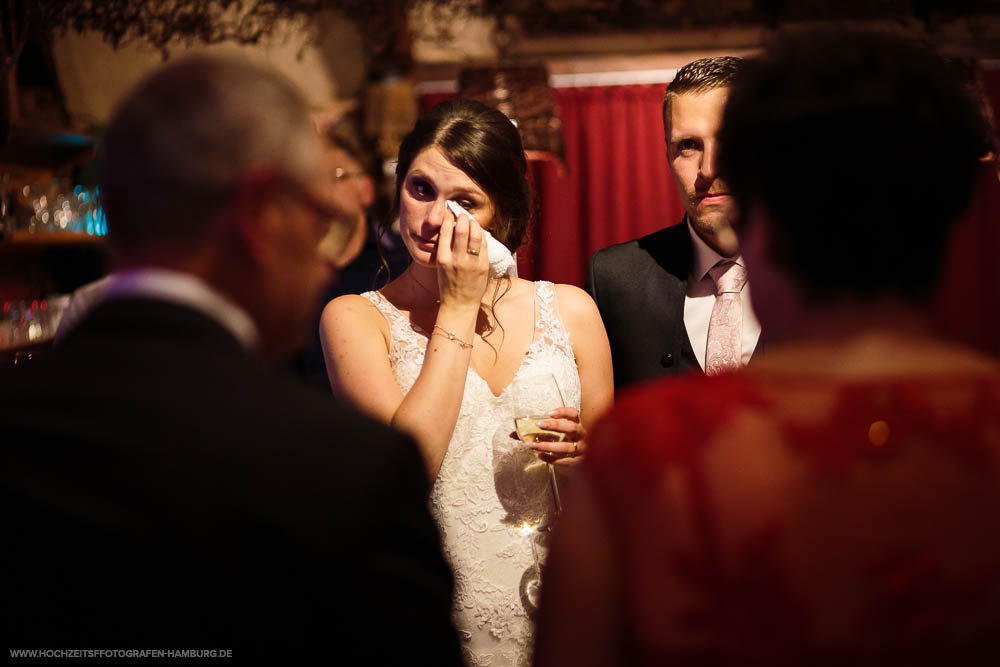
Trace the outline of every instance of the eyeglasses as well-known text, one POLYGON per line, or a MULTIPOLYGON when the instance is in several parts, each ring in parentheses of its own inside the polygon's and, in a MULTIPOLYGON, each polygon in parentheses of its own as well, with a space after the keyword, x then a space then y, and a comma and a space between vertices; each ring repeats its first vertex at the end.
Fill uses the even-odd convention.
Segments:
POLYGON ((333 221, 343 217, 343 212, 337 207, 319 198, 303 186, 298 186, 295 188, 299 198, 321 219, 333 221))
POLYGON ((334 260, 339 257, 349 231, 349 225, 342 210, 316 196, 303 184, 292 182, 293 188, 299 200, 309 208, 318 218, 322 223, 320 230, 322 235, 318 243, 318 252, 329 260, 334 260))
POLYGON ((342 167, 337 167, 334 172, 334 180, 339 183, 349 180, 349 179, 366 175, 365 171, 348 171, 342 167))

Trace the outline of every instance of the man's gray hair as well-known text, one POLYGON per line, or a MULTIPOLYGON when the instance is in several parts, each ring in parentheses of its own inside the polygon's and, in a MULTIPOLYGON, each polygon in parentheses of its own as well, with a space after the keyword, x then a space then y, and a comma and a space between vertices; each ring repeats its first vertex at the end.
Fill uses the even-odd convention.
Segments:
POLYGON ((171 63, 139 84, 118 106, 98 150, 98 177, 112 245, 118 251, 181 249, 201 240, 211 227, 211 221, 233 200, 242 181, 253 168, 271 168, 293 180, 304 181, 318 165, 319 142, 310 124, 308 106, 300 91, 284 76, 266 68, 227 58, 198 56, 171 63))

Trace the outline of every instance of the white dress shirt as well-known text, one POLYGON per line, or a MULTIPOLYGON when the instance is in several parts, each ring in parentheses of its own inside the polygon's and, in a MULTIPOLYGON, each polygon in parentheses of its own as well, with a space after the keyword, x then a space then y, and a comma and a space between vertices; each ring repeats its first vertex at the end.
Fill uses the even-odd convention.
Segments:
MULTIPOLYGON (((716 298, 714 282, 707 272, 721 260, 731 260, 746 268, 741 255, 731 258, 723 257, 705 243, 691 227, 690 222, 686 222, 694 250, 693 263, 684 306, 684 322, 692 348, 700 366, 704 371, 709 323, 716 298)), ((749 279, 741 291, 741 303, 743 315, 741 361, 744 366, 748 363, 754 351, 761 332, 761 326, 753 311, 750 295, 749 279)))
POLYGON ((254 350, 259 343, 259 332, 251 317, 245 311, 200 279, 190 274, 159 268, 150 267, 117 272, 82 287, 73 293, 70 304, 59 323, 56 336, 58 342, 91 310, 98 304, 110 299, 137 297, 146 297, 169 302, 195 309, 216 321, 230 331, 247 350, 254 350))

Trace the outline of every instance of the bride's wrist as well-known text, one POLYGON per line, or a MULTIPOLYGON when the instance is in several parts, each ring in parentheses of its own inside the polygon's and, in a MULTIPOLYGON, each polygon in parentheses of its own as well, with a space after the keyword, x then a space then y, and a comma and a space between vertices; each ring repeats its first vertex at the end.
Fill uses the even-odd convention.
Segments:
POLYGON ((466 303, 442 302, 438 308, 436 320, 436 323, 449 328, 457 327, 462 328, 469 326, 473 328, 478 317, 480 304, 478 301, 466 303))
POLYGON ((465 340, 453 330, 448 330, 439 325, 435 324, 431 334, 432 336, 436 335, 441 336, 454 343, 464 350, 470 350, 473 346, 473 342, 470 340, 465 340))

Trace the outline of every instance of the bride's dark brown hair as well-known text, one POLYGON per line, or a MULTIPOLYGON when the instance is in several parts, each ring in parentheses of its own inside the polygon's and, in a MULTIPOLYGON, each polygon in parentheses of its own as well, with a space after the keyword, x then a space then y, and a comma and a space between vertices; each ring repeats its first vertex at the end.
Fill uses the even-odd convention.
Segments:
MULTIPOLYGON (((396 169, 395 193, 391 217, 395 219, 399 213, 401 189, 413 161, 420 152, 431 146, 439 148, 448 160, 478 185, 489 198, 493 208, 493 217, 488 226, 490 234, 514 253, 524 243, 531 211, 531 197, 527 174, 527 163, 519 132, 510 119, 501 112, 474 100, 456 98, 438 104, 420 118, 401 144, 396 169)), ((507 278, 496 283, 491 310, 510 289, 511 281, 507 278)), ((497 327, 504 329, 497 319, 497 327)))
POLYGON ((490 233, 513 253, 524 243, 531 207, 526 160, 519 133, 513 124, 502 112, 472 100, 457 98, 437 104, 420 118, 401 144, 397 163, 393 218, 398 215, 401 188, 412 162, 421 151, 430 146, 438 147, 449 161, 473 180, 489 196, 495 214, 489 226, 490 233))

